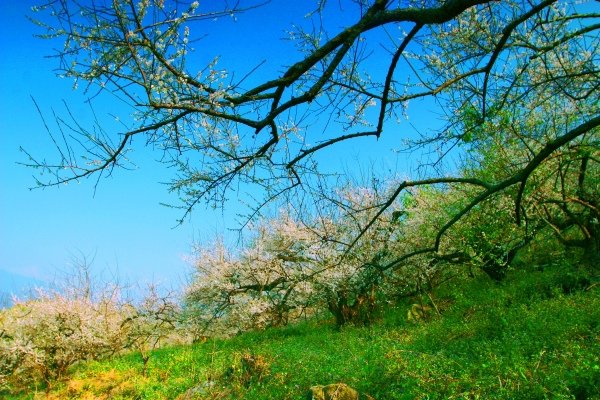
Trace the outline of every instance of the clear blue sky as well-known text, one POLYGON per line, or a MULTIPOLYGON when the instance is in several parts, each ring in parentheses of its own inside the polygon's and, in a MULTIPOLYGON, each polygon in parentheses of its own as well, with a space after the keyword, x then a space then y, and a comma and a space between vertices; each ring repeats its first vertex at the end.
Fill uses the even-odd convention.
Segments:
MULTIPOLYGON (((65 114, 63 99, 83 123, 89 122, 90 112, 80 91, 73 91, 71 82, 56 78, 53 72, 57 61, 43 57, 52 53, 51 43, 32 37, 37 28, 25 18, 35 1, 0 1, 2 23, 0 27, 0 86, 2 90, 0 110, 0 269, 29 277, 52 279, 57 270, 65 269, 75 256, 95 256, 94 268, 116 270, 131 280, 153 280, 177 283, 187 270, 183 257, 189 253, 192 241, 205 238, 234 223, 233 218, 215 212, 199 209, 188 223, 173 229, 181 212, 164 207, 158 203, 175 203, 177 199, 169 194, 162 182, 168 181, 171 172, 152 160, 155 155, 134 154, 139 169, 135 171, 120 170, 111 179, 102 179, 94 195, 93 180, 58 188, 29 190, 34 184, 33 171, 17 164, 28 160, 19 150, 20 145, 37 156, 54 156, 53 149, 31 97, 35 98, 49 123, 52 119, 52 110, 65 114)), ((99 114, 120 114, 112 99, 102 99, 94 106, 99 114)))
MULTIPOLYGON (((29 190, 34 184, 33 171, 16 163, 27 161, 19 146, 38 156, 53 156, 52 145, 31 98, 35 98, 48 122, 52 121, 52 110, 64 115, 63 99, 82 124, 91 124, 91 115, 81 90, 73 91, 72 82, 56 78, 53 72, 57 61, 43 57, 52 53, 53 43, 34 38, 36 28, 25 18, 35 0, 0 1, 0 86, 2 90, 0 110, 0 270, 38 279, 51 279, 57 270, 63 269, 78 255, 95 256, 95 269, 119 270, 121 275, 133 281, 154 280, 176 285, 189 270, 183 259, 189 253, 193 240, 206 240, 228 228, 236 228, 236 214, 241 211, 235 198, 225 211, 197 208, 187 223, 173 229, 181 211, 162 207, 159 203, 176 203, 177 199, 160 182, 167 182, 173 172, 154 160, 159 156, 141 148, 133 157, 139 168, 134 171, 118 170, 111 179, 102 179, 95 193, 93 179, 59 188, 29 190)), ((266 58, 269 62, 265 71, 282 71, 281 65, 289 65, 294 59, 293 44, 279 39, 285 36, 284 30, 295 20, 299 20, 316 2, 274 1, 269 7, 238 16, 236 23, 229 19, 214 22, 208 28, 209 36, 197 46, 208 59, 221 53, 221 65, 242 75, 266 58)), ((111 113, 126 119, 128 112, 111 97, 101 97, 95 103, 96 113, 109 122, 111 113)), ((390 143, 369 143, 372 159, 391 157, 390 143)), ((351 159, 364 143, 338 149, 351 159)), ((392 132, 387 139, 398 142, 399 136, 392 132)), ((418 124, 418 118, 411 114, 412 121, 418 124)))

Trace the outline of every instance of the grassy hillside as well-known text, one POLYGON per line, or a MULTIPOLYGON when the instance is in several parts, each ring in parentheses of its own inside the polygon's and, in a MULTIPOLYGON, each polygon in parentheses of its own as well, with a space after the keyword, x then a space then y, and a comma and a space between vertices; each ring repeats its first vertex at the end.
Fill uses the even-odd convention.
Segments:
MULTIPOLYGON (((349 327, 337 332, 329 320, 313 320, 294 326, 244 334, 229 340, 211 340, 191 346, 160 349, 152 355, 146 377, 143 373, 140 355, 133 353, 107 361, 91 362, 76 367, 68 380, 56 384, 47 397, 51 399, 81 398, 93 399, 302 399, 311 385, 343 382, 378 399, 447 399, 452 398, 479 399, 589 399, 600 398, 600 289, 594 282, 556 268, 551 270, 513 273, 500 285, 481 277, 440 288, 434 297, 442 315, 418 324, 407 323, 406 313, 412 300, 399 304, 388 310, 371 327, 349 327)), ((7 398, 46 398, 43 388, 29 388, 23 394, 7 398)))

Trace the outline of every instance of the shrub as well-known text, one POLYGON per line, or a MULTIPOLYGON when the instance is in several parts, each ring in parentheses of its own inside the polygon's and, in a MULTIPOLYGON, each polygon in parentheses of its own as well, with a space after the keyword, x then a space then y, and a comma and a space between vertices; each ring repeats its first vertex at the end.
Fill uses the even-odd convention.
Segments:
POLYGON ((151 287, 138 304, 123 299, 121 295, 122 289, 115 285, 95 294, 88 282, 82 287, 72 286, 53 291, 38 290, 35 298, 17 301, 13 307, 0 311, 0 390, 10 390, 42 381, 49 391, 54 382, 63 378, 71 367, 81 361, 105 358, 129 350, 140 351, 145 374, 151 351, 179 333, 179 309, 171 294, 159 295, 155 287, 151 287))
POLYGON ((38 291, 38 298, 18 302, 11 308, 2 311, 2 317, 0 321, 2 362, 1 367, 6 387, 9 379, 16 383, 33 380, 42 379, 49 387, 52 382, 64 376, 70 366, 82 360, 99 358, 119 351, 125 346, 125 336, 121 325, 124 316, 115 301, 106 298, 94 303, 90 298, 80 297, 71 297, 54 292, 38 291))

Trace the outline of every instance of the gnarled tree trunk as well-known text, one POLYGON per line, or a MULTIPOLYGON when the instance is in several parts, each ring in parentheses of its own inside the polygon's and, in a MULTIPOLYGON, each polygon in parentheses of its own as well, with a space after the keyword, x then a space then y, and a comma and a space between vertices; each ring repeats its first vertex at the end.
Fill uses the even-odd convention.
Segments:
POLYGON ((334 316, 336 320, 336 325, 340 327, 349 323, 368 325, 371 322, 376 305, 376 285, 371 285, 368 290, 357 294, 353 299, 349 299, 347 293, 343 292, 338 292, 328 299, 328 309, 334 316))

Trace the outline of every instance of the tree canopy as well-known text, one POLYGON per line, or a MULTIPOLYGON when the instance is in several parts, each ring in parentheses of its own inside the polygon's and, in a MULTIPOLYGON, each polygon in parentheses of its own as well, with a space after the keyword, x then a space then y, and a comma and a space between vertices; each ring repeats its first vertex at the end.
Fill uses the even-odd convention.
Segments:
MULTIPOLYGON (((37 184, 47 186, 113 173, 113 168, 127 166, 127 151, 138 141, 164 151, 164 164, 178 168, 169 188, 180 195, 184 217, 202 202, 221 204, 241 184, 259 188, 263 196, 255 201, 253 216, 269 203, 285 200, 297 207, 329 201, 350 216, 368 207, 370 218, 360 222, 352 237, 341 242, 341 253, 347 256, 388 212, 406 195, 417 193, 416 188, 453 191, 461 198, 432 225, 431 239, 399 252, 382 269, 393 269, 410 256, 440 252, 453 226, 501 196, 509 223, 549 226, 564 243, 585 247, 594 258, 598 253, 598 143, 600 91, 599 47, 600 14, 595 12, 593 2, 578 4, 569 1, 409 0, 362 0, 339 2, 316 1, 314 12, 297 18, 311 23, 291 26, 290 37, 299 59, 272 76, 257 75, 259 67, 237 74, 214 60, 203 66, 194 61, 192 45, 202 36, 207 20, 251 12, 261 3, 239 2, 232 6, 223 1, 220 9, 195 2, 159 0, 79 2, 70 0, 46 2, 35 9, 52 17, 37 19, 45 31, 41 36, 64 41, 64 46, 58 50, 59 74, 100 92, 111 90, 135 109, 125 131, 108 132, 58 120, 65 129, 56 141, 58 158, 54 163, 31 156, 28 164, 51 174, 52 178, 37 184), (423 132, 418 140, 406 138, 405 151, 426 147, 439 156, 416 176, 397 181, 374 203, 355 204, 324 189, 330 176, 320 166, 318 155, 347 141, 405 134, 398 121, 412 112, 411 100, 428 99, 445 121, 444 127, 423 132), (348 15, 349 25, 337 29, 323 22, 332 14, 348 15)), ((494 212, 477 214, 493 220, 494 212)))

